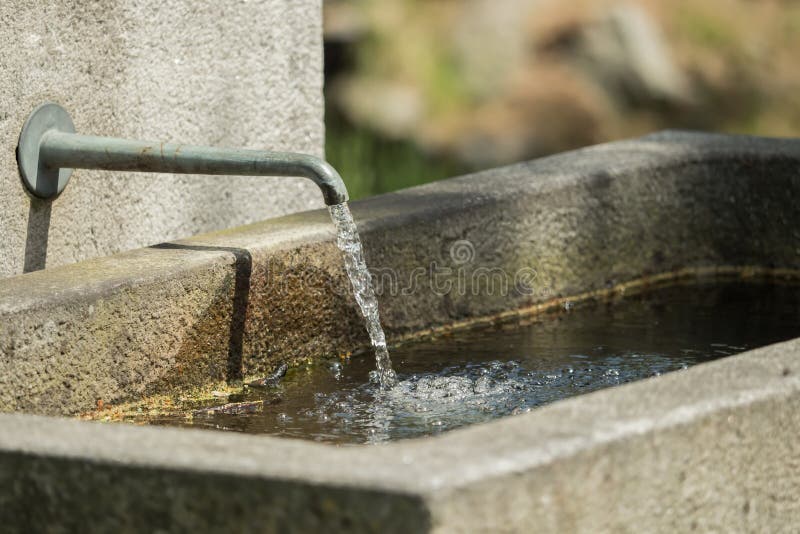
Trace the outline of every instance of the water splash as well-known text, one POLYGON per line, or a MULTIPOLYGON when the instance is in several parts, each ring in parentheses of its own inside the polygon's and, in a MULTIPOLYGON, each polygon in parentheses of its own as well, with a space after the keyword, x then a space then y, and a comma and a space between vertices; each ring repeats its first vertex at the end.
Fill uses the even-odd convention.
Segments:
POLYGON ((376 372, 377 378, 382 388, 387 389, 395 385, 397 377, 392 369, 384 332, 381 326, 377 300, 374 293, 370 275, 367 269, 357 228, 353 219, 347 203, 340 204, 329 206, 329 211, 333 222, 337 230, 337 244, 343 255, 346 271, 351 282, 356 300, 361 310, 376 358, 376 372))
POLYGON ((583 363, 576 357, 566 366, 559 368, 527 369, 522 362, 514 360, 467 363, 445 367, 436 371, 399 375, 394 387, 388 390, 379 388, 374 382, 360 383, 351 379, 339 390, 314 393, 314 407, 301 412, 299 418, 317 426, 318 435, 331 442, 352 437, 353 442, 376 443, 434 434, 508 415, 524 413, 539 406, 572 396, 622 384, 638 379, 687 368, 687 361, 657 354, 629 354, 624 357, 612 355, 583 363))

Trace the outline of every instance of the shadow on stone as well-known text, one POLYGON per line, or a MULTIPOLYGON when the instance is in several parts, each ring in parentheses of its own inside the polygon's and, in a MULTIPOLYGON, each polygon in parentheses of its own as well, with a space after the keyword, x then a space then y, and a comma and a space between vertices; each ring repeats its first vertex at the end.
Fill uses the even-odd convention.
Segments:
POLYGON ((165 243, 152 246, 151 248, 157 249, 188 250, 197 251, 212 251, 231 252, 235 258, 235 277, 231 321, 229 332, 226 378, 228 382, 241 380, 243 375, 243 344, 250 289, 250 282, 252 270, 252 257, 249 251, 245 249, 232 247, 218 247, 165 243))
POLYGON ((30 202, 27 227, 23 269, 23 273, 31 272, 44 269, 46 262, 49 229, 50 223, 52 202, 34 198, 30 202))

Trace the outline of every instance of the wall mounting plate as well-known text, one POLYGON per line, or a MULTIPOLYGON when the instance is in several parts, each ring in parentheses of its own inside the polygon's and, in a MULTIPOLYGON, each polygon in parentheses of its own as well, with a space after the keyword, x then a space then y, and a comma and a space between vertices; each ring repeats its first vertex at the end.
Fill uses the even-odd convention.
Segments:
POLYGON ((75 133, 75 128, 70 116, 62 107, 54 103, 46 103, 37 107, 26 120, 21 132, 17 149, 17 158, 20 174, 24 185, 31 194, 42 199, 52 199, 59 195, 66 186, 72 173, 72 169, 55 169, 48 167, 40 162, 39 152, 43 137, 46 133, 53 130, 69 133, 75 133))

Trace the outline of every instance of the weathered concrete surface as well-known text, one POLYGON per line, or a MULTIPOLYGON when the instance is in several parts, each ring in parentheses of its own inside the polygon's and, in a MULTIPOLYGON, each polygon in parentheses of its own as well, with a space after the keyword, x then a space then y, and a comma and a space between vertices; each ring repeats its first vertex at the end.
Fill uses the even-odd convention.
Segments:
POLYGON ((322 153, 324 140, 322 82, 321 0, 266 0, 229 5, 209 0, 150 0, 135 2, 59 0, 52 2, 17 0, 0 3, 0 147, 0 278, 44 267, 56 266, 307 209, 323 206, 318 189, 306 179, 184 176, 76 171, 63 195, 51 204, 31 201, 22 187, 14 154, 22 124, 35 106, 46 101, 57 101, 70 112, 80 133, 202 144, 322 153))
POLYGON ((525 414, 426 438, 376 446, 339 447, 295 440, 229 433, 81 422, 24 415, 0 415, 0 521, 8 532, 50 531, 57 525, 67 530, 90 524, 98 530, 133 531, 232 530, 242 532, 302 532, 313 531, 430 532, 792 532, 800 515, 800 441, 800 340, 793 340, 678 372, 562 401, 525 414))
MULTIPOLYGON (((692 134, 663 134, 632 141, 610 144, 373 198, 353 205, 371 267, 391 271, 402 286, 413 278, 413 291, 394 291, 385 283, 380 301, 384 325, 392 336, 604 288, 648 275, 692 268, 735 266, 800 269, 800 173, 800 142, 692 134), (498 270, 512 277, 508 292, 477 282, 459 289, 459 275, 470 281, 477 270, 498 270), (515 287, 513 276, 520 271, 532 273, 531 292, 515 287), (466 240, 473 253, 467 262, 458 263, 451 252, 466 240)), ((72 414, 93 409, 98 400, 109 403, 263 373, 277 364, 349 351, 367 341, 334 241, 333 229, 324 210, 275 219, 245 227, 0 281, 0 410, 48 414, 72 414)))
POLYGON ((469 467, 458 478, 458 488, 441 491, 433 508, 434 522, 454 531, 530 531, 532 525, 537 532, 791 532, 800 516, 800 446, 794 438, 800 425, 800 365, 800 340, 794 340, 673 374, 592 395, 581 396, 573 403, 557 403, 533 417, 514 418, 448 435, 436 445, 443 450, 456 450, 469 467))

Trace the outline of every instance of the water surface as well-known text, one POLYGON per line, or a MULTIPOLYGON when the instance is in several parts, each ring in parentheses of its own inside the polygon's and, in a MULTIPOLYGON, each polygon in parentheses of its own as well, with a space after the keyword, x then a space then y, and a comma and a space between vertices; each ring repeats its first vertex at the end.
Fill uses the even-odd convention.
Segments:
POLYGON ((609 302, 584 304, 542 316, 526 324, 482 329, 398 347, 393 350, 398 382, 392 389, 382 389, 370 375, 375 361, 365 355, 301 370, 292 370, 276 388, 249 392, 236 401, 263 401, 256 412, 245 415, 219 414, 196 414, 191 421, 175 418, 155 422, 295 437, 337 443, 373 443, 422 436, 525 411, 560 399, 666 373, 772 343, 800 336, 800 285, 737 281, 675 285, 609 302))

